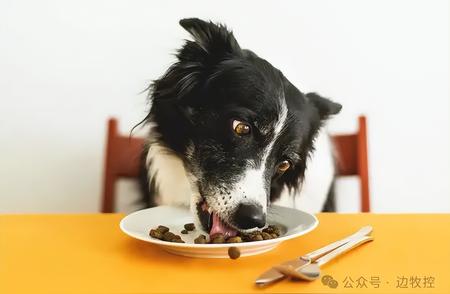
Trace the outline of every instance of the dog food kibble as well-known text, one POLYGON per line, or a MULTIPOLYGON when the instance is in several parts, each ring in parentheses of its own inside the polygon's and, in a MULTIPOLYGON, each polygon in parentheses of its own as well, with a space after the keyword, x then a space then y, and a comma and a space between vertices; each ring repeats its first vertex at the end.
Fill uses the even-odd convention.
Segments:
POLYGON ((241 237, 237 236, 233 237, 231 237, 226 240, 226 243, 241 243, 242 241, 241 237))
POLYGON ((263 233, 264 232, 271 234, 275 234, 279 236, 280 235, 280 231, 278 227, 271 225, 270 224, 267 228, 263 229, 263 233))
POLYGON ((183 234, 188 234, 188 231, 184 229, 180 232, 183 234))
POLYGON ((210 243, 216 244, 225 243, 225 236, 224 238, 223 234, 216 234, 212 236, 211 237, 210 243))
POLYGON ((168 228, 164 226, 158 226, 158 228, 150 230, 149 235, 154 238, 165 241, 172 242, 181 243, 185 243, 181 238, 181 236, 175 234, 169 231, 169 228, 168 228))
POLYGON ((199 235, 195 240, 194 238, 194 243, 197 244, 205 244, 207 243, 206 236, 204 235, 199 235))
POLYGON ((271 226, 271 227, 273 231, 273 233, 277 234, 275 235, 280 235, 281 233, 279 227, 273 226, 271 226))
POLYGON ((164 233, 162 239, 165 241, 171 241, 176 238, 175 234, 171 233, 173 232, 167 231, 169 232, 164 233))
POLYGON ((153 229, 151 229, 149 235, 154 238, 158 239, 162 239, 163 235, 160 231, 153 229))
POLYGON ((247 242, 250 241, 250 235, 246 234, 242 234, 240 235, 243 242, 247 242))
POLYGON ((236 247, 229 247, 228 252, 229 257, 232 259, 236 259, 240 257, 240 250, 236 247))
POLYGON ((195 224, 193 223, 187 223, 189 224, 185 224, 184 227, 187 231, 191 231, 195 230, 195 224))
POLYGON ((255 234, 251 237, 251 241, 260 241, 264 240, 261 234, 255 234))
POLYGON ((155 230, 157 230, 162 234, 163 234, 169 231, 169 228, 161 225, 159 225, 157 229, 155 230))
POLYGON ((265 240, 272 239, 272 235, 268 233, 264 232, 262 232, 261 235, 264 241, 265 240))

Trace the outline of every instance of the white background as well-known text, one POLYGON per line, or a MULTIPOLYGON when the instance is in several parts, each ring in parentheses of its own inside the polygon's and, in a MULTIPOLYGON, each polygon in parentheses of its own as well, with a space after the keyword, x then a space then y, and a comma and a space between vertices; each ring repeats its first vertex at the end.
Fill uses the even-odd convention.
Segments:
MULTIPOLYGON (((368 116, 371 187, 373 212, 450 212, 449 79, 449 1, 228 1, 2 1, 0 8, 0 212, 94 212, 99 210, 107 116, 119 117, 122 131, 126 132, 146 114, 146 96, 140 93, 152 79, 158 78, 174 59, 172 55, 188 35, 177 23, 180 18, 194 16, 224 22, 233 30, 242 47, 251 49, 280 69, 301 91, 316 91, 344 104, 343 112, 328 125, 331 133, 355 131, 357 115, 364 113, 368 116)), ((340 208, 348 212, 357 207, 352 197, 358 194, 354 181, 339 186, 340 208)), ((132 183, 120 187, 122 199, 135 188, 132 183)))

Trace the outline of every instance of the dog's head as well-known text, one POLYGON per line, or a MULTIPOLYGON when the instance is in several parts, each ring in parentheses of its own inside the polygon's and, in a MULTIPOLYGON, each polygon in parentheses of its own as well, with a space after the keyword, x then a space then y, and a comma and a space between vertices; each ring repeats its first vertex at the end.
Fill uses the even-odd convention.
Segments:
POLYGON ((314 93, 304 95, 284 77, 282 73, 265 60, 248 50, 241 49, 233 34, 224 26, 196 19, 184 19, 179 22, 193 37, 194 41, 187 41, 177 54, 178 61, 170 67, 163 77, 153 83, 151 119, 155 124, 161 141, 181 157, 190 176, 192 188, 199 193, 193 196, 192 205, 201 223, 211 234, 219 232, 232 235, 238 230, 243 231, 265 226, 267 205, 279 196, 283 188, 296 189, 302 180, 308 155, 313 148, 313 140, 322 123, 328 116, 339 112, 342 106, 314 93))

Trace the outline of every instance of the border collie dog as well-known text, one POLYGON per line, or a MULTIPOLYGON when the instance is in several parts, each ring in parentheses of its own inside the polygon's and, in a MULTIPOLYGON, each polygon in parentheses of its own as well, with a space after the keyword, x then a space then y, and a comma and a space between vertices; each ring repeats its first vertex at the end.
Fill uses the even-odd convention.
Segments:
POLYGON ((151 108, 144 122, 149 123, 151 127, 148 143, 143 155, 145 172, 144 186, 148 205, 173 205, 190 207, 198 225, 211 235, 220 233, 232 237, 237 231, 246 232, 265 226, 268 206, 274 202, 312 212, 323 211, 334 177, 334 167, 331 148, 326 135, 320 135, 319 130, 328 117, 339 112, 342 106, 314 93, 303 94, 275 67, 249 50, 242 49, 231 32, 223 25, 192 18, 180 20, 180 25, 192 35, 194 41, 186 41, 176 55, 177 60, 160 79, 154 81, 150 87, 151 108))

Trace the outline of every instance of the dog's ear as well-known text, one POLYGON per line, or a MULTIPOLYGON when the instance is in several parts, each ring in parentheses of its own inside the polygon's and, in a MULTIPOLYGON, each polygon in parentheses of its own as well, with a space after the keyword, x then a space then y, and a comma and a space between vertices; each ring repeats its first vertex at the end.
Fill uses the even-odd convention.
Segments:
POLYGON ((338 114, 342 108, 342 104, 336 103, 315 93, 307 93, 306 96, 308 101, 314 105, 318 111, 321 120, 327 119, 330 115, 338 114))
POLYGON ((195 43, 190 42, 188 41, 186 48, 190 45, 194 47, 189 49, 198 49, 202 50, 203 55, 208 55, 208 57, 213 57, 222 58, 227 55, 239 55, 242 53, 241 49, 232 32, 223 25, 204 21, 197 18, 187 18, 185 19, 181 19, 179 23, 185 29, 193 36, 195 43))
POLYGON ((198 99, 202 95, 198 92, 203 89, 202 85, 208 80, 208 75, 215 67, 220 62, 226 59, 242 55, 242 50, 231 32, 223 25, 208 22, 195 18, 181 19, 179 24, 193 36, 194 41, 187 40, 177 54, 178 61, 171 66, 162 77, 154 81, 151 87, 154 108, 163 103, 176 103, 184 117, 191 119, 195 113, 194 105, 202 102, 198 99))

